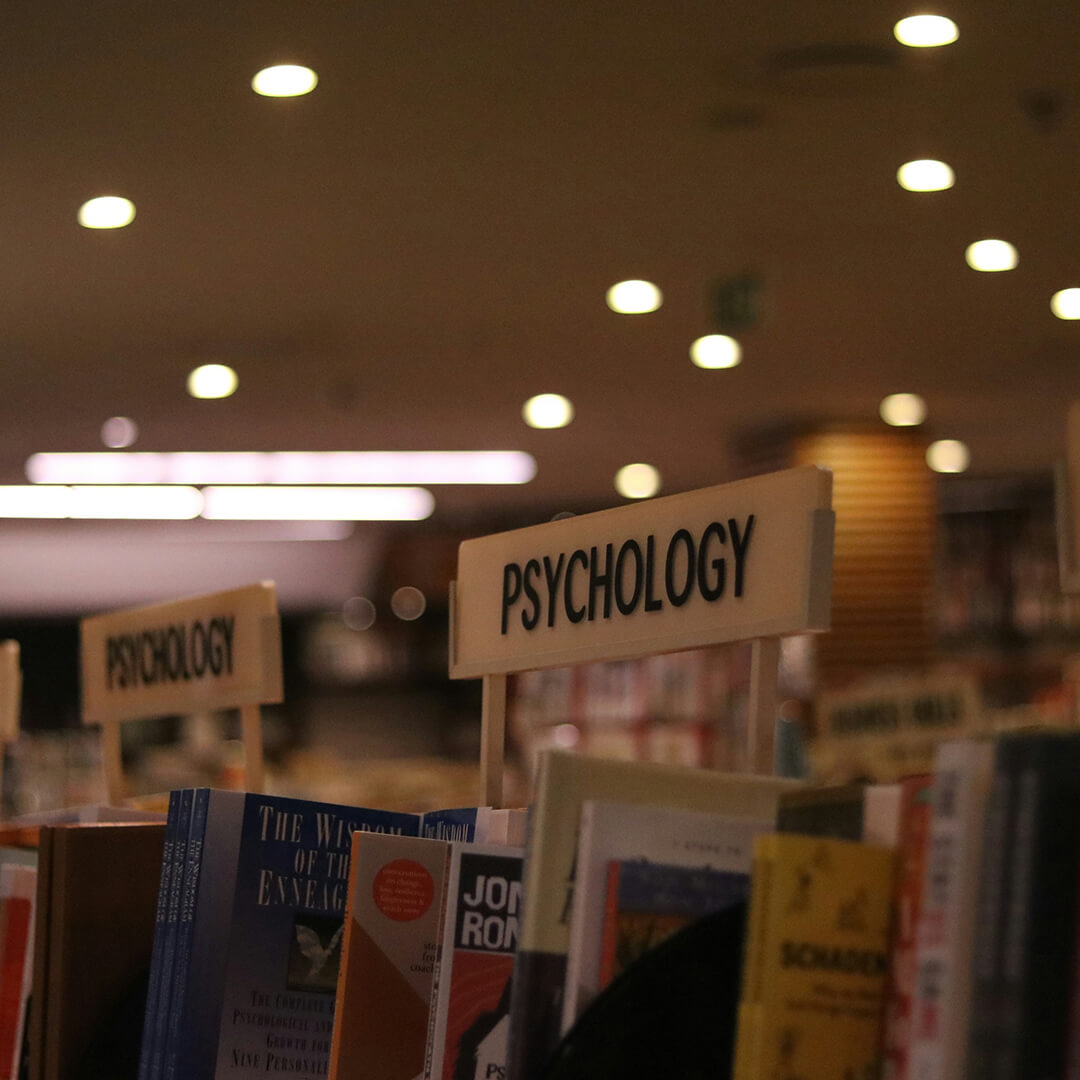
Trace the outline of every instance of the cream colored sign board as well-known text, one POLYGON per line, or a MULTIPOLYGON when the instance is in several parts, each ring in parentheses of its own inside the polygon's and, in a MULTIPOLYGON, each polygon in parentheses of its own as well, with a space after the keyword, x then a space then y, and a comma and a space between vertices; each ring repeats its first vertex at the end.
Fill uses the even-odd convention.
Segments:
POLYGON ((279 617, 274 584, 266 582, 233 590, 87 618, 81 623, 83 722, 88 724, 280 702, 283 698, 279 617))
POLYGON ((18 738, 20 722, 21 688, 20 648, 17 642, 12 640, 0 641, 0 743, 12 742, 18 738))
POLYGON ((1080 593, 1080 402, 1073 402, 1069 409, 1066 434, 1066 461, 1057 473, 1057 526, 1060 576, 1063 593, 1080 593))
POLYGON ((833 525, 830 472, 813 465, 468 541, 460 546, 451 617, 451 677, 466 678, 699 647, 705 645, 829 629, 833 525))
POLYGON ((846 690, 821 694, 817 703, 817 734, 812 747, 814 780, 825 783, 840 783, 868 777, 884 783, 931 769, 938 742, 983 731, 986 724, 977 682, 969 676, 945 674, 872 680, 846 690))

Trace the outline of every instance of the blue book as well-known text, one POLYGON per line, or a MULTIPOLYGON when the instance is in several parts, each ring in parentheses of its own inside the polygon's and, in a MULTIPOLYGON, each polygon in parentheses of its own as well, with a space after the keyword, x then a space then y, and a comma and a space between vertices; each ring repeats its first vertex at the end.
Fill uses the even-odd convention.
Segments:
MULTIPOLYGON (((180 790, 176 806, 176 828, 171 860, 172 866, 163 921, 159 929, 162 940, 160 968, 160 975, 157 980, 158 992, 154 1007, 146 1074, 140 1073, 140 1080, 160 1080, 163 1075, 164 1051, 168 1020, 168 1012, 173 993, 176 944, 181 893, 186 864, 195 789, 180 790)), ((172 821, 172 797, 170 796, 170 824, 172 821)), ((148 1003, 147 1016, 152 1015, 148 1003)), ((158 934, 155 934, 156 951, 158 934)))
POLYGON ((478 840, 486 843, 491 811, 490 807, 465 807, 430 811, 422 813, 421 836, 425 838, 452 841, 474 842, 478 840))
POLYGON ((270 1075, 323 1076, 328 1074, 336 989, 348 885, 352 833, 362 831, 418 836, 421 815, 341 806, 255 794, 202 790, 196 793, 180 917, 164 1076, 170 1078, 249 1080, 270 1075))
POLYGON ((149 1080, 154 1032, 162 987, 165 946, 165 926, 174 874, 176 839, 179 826, 181 791, 173 790, 170 795, 155 917, 155 928, 139 1061, 139 1080, 149 1080))
POLYGON ((154 939, 148 983, 142 1035, 140 1043, 139 1078, 145 1080, 149 1077, 149 1067, 153 1029, 160 990, 162 957, 164 949, 164 934, 163 927, 166 916, 173 869, 173 858, 180 794, 178 790, 170 792, 168 814, 160 872, 155 917, 154 939))

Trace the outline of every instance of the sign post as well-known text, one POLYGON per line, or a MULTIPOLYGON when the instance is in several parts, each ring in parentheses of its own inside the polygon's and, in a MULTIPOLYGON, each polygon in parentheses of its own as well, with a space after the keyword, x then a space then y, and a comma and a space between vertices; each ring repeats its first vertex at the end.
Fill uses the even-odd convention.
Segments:
POLYGON ((218 709, 240 708, 247 788, 255 792, 263 787, 263 760, 260 703, 279 703, 283 698, 279 615, 274 584, 266 582, 238 589, 87 618, 81 624, 83 723, 102 725, 103 762, 109 801, 115 804, 123 795, 120 724, 129 720, 218 709))
MULTIPOLYGON (((18 642, 13 640, 0 641, 0 754, 4 745, 16 741, 19 735, 22 681, 20 665, 20 648, 18 642)), ((0 757, 0 799, 3 791, 2 759, 0 757)))
POLYGON ((752 770, 771 773, 780 636, 829 629, 832 558, 831 472, 809 466, 464 542, 459 548, 458 577, 451 590, 450 677, 483 679, 482 771, 485 802, 501 805, 507 673, 588 662, 625 659, 722 643, 754 641, 747 750, 752 770))

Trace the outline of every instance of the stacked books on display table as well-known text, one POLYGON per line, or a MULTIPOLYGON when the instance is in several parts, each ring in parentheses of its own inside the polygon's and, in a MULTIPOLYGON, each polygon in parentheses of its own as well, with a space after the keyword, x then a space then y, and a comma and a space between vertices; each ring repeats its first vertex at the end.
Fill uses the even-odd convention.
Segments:
POLYGON ((0 849, 0 1076, 14 1076, 27 1054, 31 1080, 78 1080, 85 1076, 234 1080, 266 1076, 350 1080, 567 1080, 579 1077, 714 1076, 943 1080, 1073 1076, 1080 1067, 1080 889, 1080 734, 1030 732, 942 743, 932 773, 891 784, 812 788, 781 779, 543 753, 526 834, 526 811, 479 807, 413 814, 205 789, 172 792, 167 822, 75 822, 34 826, 36 848, 0 849))

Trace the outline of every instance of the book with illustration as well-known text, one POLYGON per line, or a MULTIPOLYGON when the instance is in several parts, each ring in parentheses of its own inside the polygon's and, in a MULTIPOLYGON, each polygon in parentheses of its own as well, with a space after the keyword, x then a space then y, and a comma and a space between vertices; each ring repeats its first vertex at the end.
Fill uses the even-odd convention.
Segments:
POLYGON ((165 1080, 193 1077, 245 1080, 277 1074, 318 1076, 328 1072, 353 835, 357 831, 416 836, 420 831, 420 815, 340 806, 265 795, 200 789, 195 793, 183 881, 163 1061, 165 1080))
POLYGON ((503 845, 451 844, 443 933, 433 991, 430 1025, 424 1073, 427 1080, 497 1080, 505 1075, 511 977, 521 915, 523 850, 503 845))
MULTIPOLYGON (((566 1032, 606 981, 601 976, 605 926, 613 906, 618 910, 620 901, 610 888, 612 862, 626 866, 646 860, 656 868, 653 872, 668 878, 656 880, 656 889, 669 892, 673 876, 664 867, 714 870, 734 873, 742 879, 744 899, 752 862, 754 837, 773 828, 770 817, 753 818, 588 800, 582 803, 579 846, 571 911, 562 1030, 566 1032)), ((691 910, 697 900, 708 902, 702 891, 693 891, 691 910)), ((641 878, 650 872, 639 867, 629 872, 641 878)), ((659 913, 655 902, 639 911, 659 913)), ((679 913, 676 920, 685 924, 684 913, 679 913)), ((646 886, 635 894, 644 898, 646 886)), ((625 909, 624 918, 629 925, 629 909, 625 909)))
POLYGON ((874 1076, 879 1063, 883 1001, 889 962, 891 910, 895 854, 892 850, 855 842, 789 834, 769 834, 757 839, 733 1080, 757 1080, 761 1077, 797 1077, 813 1080, 874 1076))

